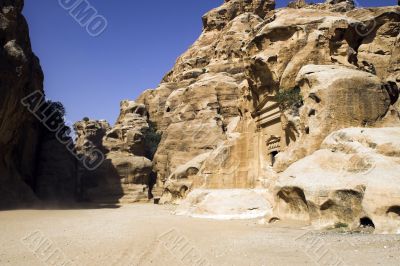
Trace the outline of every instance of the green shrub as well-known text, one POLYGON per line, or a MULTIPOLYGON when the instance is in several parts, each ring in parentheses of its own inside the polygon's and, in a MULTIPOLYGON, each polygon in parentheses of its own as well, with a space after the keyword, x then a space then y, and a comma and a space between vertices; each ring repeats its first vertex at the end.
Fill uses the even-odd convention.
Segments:
MULTIPOLYGON (((52 118, 57 117, 61 118, 61 121, 58 121, 59 129, 63 129, 62 134, 63 132, 63 137, 70 137, 70 134, 71 130, 65 130, 69 126, 66 126, 65 121, 66 110, 64 106, 61 102, 54 102, 50 100, 46 100, 41 107, 42 111, 42 114, 44 114, 46 118, 52 118)), ((50 130, 45 126, 43 126, 43 133, 42 137, 51 139, 56 137, 56 132, 50 130)), ((46 121, 44 124, 48 123, 46 121)))
POLYGON ((61 102, 54 102, 50 100, 47 100, 43 105, 41 108, 43 109, 46 115, 50 115, 56 112, 56 113, 62 117, 65 117, 66 113, 66 110, 64 106, 61 102))
POLYGON ((274 98, 277 103, 278 103, 281 110, 284 111, 293 108, 297 107, 298 109, 303 103, 303 97, 302 97, 300 88, 297 85, 295 88, 288 90, 279 90, 277 93, 274 98))
POLYGON ((149 121, 149 123, 148 121, 149 127, 145 133, 145 156, 152 161, 157 150, 159 144, 161 140, 162 134, 157 132, 157 130, 156 126, 153 122, 149 121))
POLYGON ((335 222, 334 228, 338 229, 339 228, 347 228, 348 226, 348 224, 341 222, 337 222, 336 224, 335 222))

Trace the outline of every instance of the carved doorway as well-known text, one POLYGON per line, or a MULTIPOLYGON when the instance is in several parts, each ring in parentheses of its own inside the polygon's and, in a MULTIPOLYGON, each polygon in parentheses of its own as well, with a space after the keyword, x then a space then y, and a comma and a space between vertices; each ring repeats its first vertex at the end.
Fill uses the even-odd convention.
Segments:
POLYGON ((272 167, 275 163, 277 154, 280 152, 280 146, 281 138, 277 136, 272 135, 266 142, 268 150, 268 152, 270 156, 270 163, 272 167))

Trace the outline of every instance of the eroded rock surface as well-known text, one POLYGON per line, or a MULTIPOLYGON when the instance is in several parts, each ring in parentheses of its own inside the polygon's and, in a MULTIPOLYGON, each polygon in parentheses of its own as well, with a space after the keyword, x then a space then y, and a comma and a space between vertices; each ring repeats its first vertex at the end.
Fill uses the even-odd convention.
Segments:
POLYGON ((39 151, 36 158, 35 183, 34 192, 38 198, 44 201, 50 202, 58 206, 62 206, 62 204, 70 204, 77 200, 77 194, 79 190, 78 185, 77 172, 78 162, 74 155, 72 137, 67 137, 70 149, 63 143, 58 140, 55 135, 51 133, 46 129, 42 129, 38 147, 39 151))
POLYGON ((77 136, 76 144, 78 153, 85 154, 93 148, 100 150, 104 156, 104 161, 98 168, 91 171, 81 166, 81 170, 80 179, 83 185, 82 197, 90 201, 118 203, 119 202, 129 203, 147 199, 152 196, 151 191, 155 178, 152 172, 152 163, 150 159, 145 157, 147 154, 147 149, 145 137, 149 130, 149 126, 147 122, 147 112, 144 106, 131 101, 122 101, 120 115, 115 125, 112 127, 105 121, 86 120, 78 122, 75 125, 77 136))
MULTIPOLYGON (((149 113, 149 118, 163 135, 153 161, 158 177, 158 185, 166 190, 162 200, 179 202, 184 197, 192 198, 190 191, 197 188, 206 189, 237 189, 266 188, 272 192, 280 178, 294 163, 304 160, 319 150, 325 138, 333 132, 347 127, 378 128, 399 126, 398 94, 399 80, 399 55, 400 7, 355 8, 354 2, 349 0, 329 1, 319 4, 308 4, 303 1, 295 1, 287 7, 275 10, 273 1, 243 1, 227 1, 221 6, 203 16, 203 32, 199 38, 176 62, 175 66, 163 79, 158 88, 144 92, 137 101, 145 105, 149 113)), ((293 201, 295 206, 309 219, 308 207, 302 187, 282 190, 282 196, 293 201)), ((351 200, 342 200, 344 205, 361 206, 365 199, 359 189, 354 192, 332 192, 332 197, 338 201, 349 196, 351 200)), ((336 212, 354 221, 365 211, 365 207, 357 207, 349 214, 347 207, 339 207, 336 212)), ((304 217, 300 215, 295 217, 300 220, 304 217)), ((347 155, 341 154, 341 161, 347 155)), ((398 206, 391 201, 391 206, 398 206)))
POLYGON ((400 223, 400 214, 398 210, 400 197, 399 187, 400 183, 400 127, 390 128, 348 128, 331 133, 323 142, 319 149, 311 155, 292 164, 278 179, 275 190, 276 203, 275 208, 275 215, 282 219, 291 219, 307 221, 319 228, 332 227, 338 223, 344 223, 353 228, 363 225, 363 221, 371 220, 378 233, 399 233, 400 223))
POLYGON ((39 132, 39 125, 35 118, 30 115, 28 111, 23 109, 20 103, 21 99, 36 90, 42 91, 43 75, 37 57, 33 54, 30 43, 27 23, 21 13, 23 6, 23 1, 0 1, 0 43, 2 52, 0 56, 1 71, 0 96, 0 180, 1 197, 0 204, 5 206, 19 200, 30 201, 34 200, 34 195, 29 187, 26 183, 34 183, 34 168, 36 148, 39 132))
POLYGON ((325 65, 320 66, 314 65, 307 65, 300 70, 296 80, 297 83, 300 87, 302 95, 304 99, 304 105, 300 108, 299 113, 300 128, 297 129, 301 136, 296 143, 290 146, 282 153, 278 157, 275 167, 276 171, 281 171, 288 166, 318 149, 326 136, 337 129, 355 126, 377 126, 387 113, 391 104, 389 95, 382 82, 377 76, 366 72, 333 65, 329 66, 325 65))
POLYGON ((236 219, 253 219, 272 215, 272 205, 267 199, 268 195, 268 191, 264 190, 228 189, 223 190, 213 189, 209 190, 197 189, 191 192, 186 199, 182 201, 180 205, 175 212, 178 215, 183 215, 198 218, 203 218, 223 220, 236 219))
POLYGON ((38 103, 45 103, 43 88, 43 75, 39 61, 32 51, 27 22, 21 13, 24 5, 24 0, 2 0, 0 4, 0 86, 0 208, 11 208, 23 205, 31 205, 37 202, 37 196, 42 199, 57 200, 73 200, 75 191, 74 178, 75 161, 69 151, 53 137, 49 137, 49 132, 37 118, 21 102, 24 98, 36 92, 44 98, 38 103))
MULTIPOLYGON (((179 58, 171 71, 166 75, 158 88, 146 91, 137 101, 146 105, 150 120, 154 122, 158 130, 163 132, 163 137, 154 160, 160 183, 169 179, 177 169, 197 157, 207 153, 220 158, 216 153, 225 154, 225 159, 219 162, 211 159, 194 172, 204 181, 194 183, 211 187, 256 187, 265 181, 265 177, 270 176, 270 167, 277 153, 299 140, 307 129, 300 130, 305 121, 298 115, 284 113, 274 97, 279 90, 291 90, 300 84, 306 106, 308 99, 306 84, 313 74, 307 72, 306 65, 319 65, 318 73, 326 76, 321 81, 333 99, 339 95, 343 100, 335 99, 329 106, 323 101, 320 106, 326 110, 325 116, 316 113, 315 123, 321 123, 333 112, 331 121, 336 125, 326 124, 325 132, 319 137, 319 144, 331 131, 348 126, 375 126, 387 115, 391 107, 387 92, 381 89, 390 80, 396 80, 398 73, 396 69, 398 53, 395 44, 398 40, 400 17, 398 7, 355 9, 353 1, 328 1, 322 4, 301 5, 297 8, 282 8, 274 11, 272 1, 226 1, 224 5, 209 12, 203 17, 204 29, 198 40, 179 58), (368 101, 356 111, 344 107, 363 103, 368 101), (348 76, 347 81, 342 78, 337 74, 348 76), (332 75, 332 84, 324 82, 329 79, 332 75), (233 161, 239 166, 232 170, 233 161), (354 97, 359 99, 348 99, 347 95, 354 97), (361 88, 356 88, 359 80, 361 88), (339 88, 343 84, 347 89, 339 88), (343 108, 334 106, 343 104, 343 108)), ((396 117, 398 111, 391 109, 396 117)), ((314 111, 308 110, 311 117, 314 111)), ((311 152, 304 152, 303 157, 311 152)))
POLYGON ((378 232, 399 234, 399 196, 397 191, 399 166, 398 141, 400 121, 399 109, 400 63, 400 7, 356 8, 352 0, 330 0, 320 4, 309 4, 300 0, 293 1, 288 8, 275 9, 275 0, 226 0, 222 6, 214 9, 203 16, 203 32, 197 41, 181 56, 156 89, 146 91, 135 101, 122 101, 119 119, 112 128, 107 122, 86 119, 75 124, 77 133, 76 150, 80 155, 90 155, 95 148, 105 159, 97 169, 87 169, 83 163, 74 168, 74 163, 53 138, 40 138, 41 126, 28 112, 18 106, 20 99, 36 90, 42 91, 43 76, 37 59, 31 51, 26 23, 20 13, 24 1, 0 1, 0 32, 2 68, 0 99, 0 160, 2 205, 17 200, 34 201, 34 189, 49 196, 74 175, 67 170, 76 171, 77 194, 83 199, 105 203, 134 202, 151 198, 153 186, 157 177, 157 187, 163 191, 162 202, 179 202, 184 198, 180 214, 196 216, 232 218, 261 213, 272 219, 292 219, 304 221, 318 227, 333 226, 337 223, 345 223, 351 228, 372 223, 378 232), (51 178, 64 170, 66 175, 55 179, 51 178), (255 196, 254 189, 260 189, 264 192, 255 196), (40 159, 39 168, 34 165, 36 159, 40 159))

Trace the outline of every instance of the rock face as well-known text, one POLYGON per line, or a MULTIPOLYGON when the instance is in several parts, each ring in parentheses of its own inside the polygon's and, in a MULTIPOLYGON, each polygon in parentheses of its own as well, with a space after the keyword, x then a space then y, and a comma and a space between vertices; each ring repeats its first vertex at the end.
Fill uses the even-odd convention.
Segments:
MULTIPOLYGON (((41 136, 39 140, 38 153, 36 159, 35 181, 36 179, 34 190, 37 197, 44 201, 60 204, 73 203, 76 199, 78 189, 77 176, 77 161, 73 154, 67 147, 67 146, 59 141, 54 134, 48 132, 44 127, 41 132, 41 136)), ((72 147, 72 138, 68 137, 70 147, 72 147)))
MULTIPOLYGON (((291 210, 284 210, 281 219, 285 217, 311 220, 316 215, 304 201, 304 182, 294 189, 285 190, 282 179, 290 169, 303 160, 317 160, 314 154, 318 153, 329 135, 344 128, 355 127, 387 132, 387 127, 398 127, 400 122, 398 92, 400 74, 399 59, 400 9, 396 7, 356 9, 353 1, 347 0, 330 1, 320 4, 308 4, 304 1, 295 1, 286 8, 274 10, 274 1, 228 1, 203 16, 203 32, 199 38, 176 62, 175 66, 163 79, 158 88, 144 92, 136 102, 144 104, 149 114, 149 119, 163 136, 153 161, 158 177, 158 186, 164 188, 163 201, 177 201, 186 196, 196 203, 198 196, 187 195, 193 189, 241 189, 264 188, 270 191, 271 207, 281 203, 272 199, 283 193, 292 200, 300 211, 291 216, 291 210)), ((345 206, 358 206, 349 217, 345 215, 347 208, 337 208, 338 217, 354 225, 365 215, 372 219, 383 219, 383 211, 372 218, 377 211, 363 208, 366 198, 358 192, 332 192, 331 198, 350 197, 345 206)), ((389 202, 386 207, 396 210, 396 202, 389 202)), ((348 153, 337 154, 344 162, 348 153)), ((323 189, 317 186, 313 192, 323 189)), ((374 156, 380 156, 378 151, 374 156)))
POLYGON ((376 232, 385 233, 400 233, 400 214, 399 210, 400 192, 398 188, 400 184, 400 128, 394 127, 392 128, 349 128, 333 132, 325 139, 316 152, 309 156, 292 164, 279 178, 275 190, 276 200, 275 215, 280 218, 301 219, 311 223, 317 227, 323 227, 334 226, 337 222, 345 223, 352 227, 357 227, 365 221, 370 221, 376 227, 376 232))
POLYGON ((276 171, 281 171, 294 162, 310 154, 319 148, 325 137, 335 130, 346 127, 359 126, 376 126, 387 113, 391 104, 389 94, 378 77, 372 74, 358 70, 354 70, 339 66, 331 65, 324 65, 320 66, 314 65, 307 65, 300 70, 298 75, 296 81, 300 88, 304 99, 304 105, 300 108, 298 118, 300 122, 300 128, 295 128, 295 130, 300 136, 297 142, 292 145, 284 152, 279 155, 275 167, 276 171))
MULTIPOLYGON (((158 130, 163 131, 163 137, 154 161, 160 182, 166 180, 178 167, 187 163, 196 157, 214 150, 228 140, 227 132, 233 132, 240 119, 241 115, 250 115, 240 108, 239 103, 244 100, 244 95, 249 92, 245 73, 246 69, 245 54, 242 50, 245 44, 243 40, 248 40, 265 15, 273 9, 274 3, 270 1, 228 1, 220 8, 212 11, 203 17, 204 25, 204 32, 192 47, 183 55, 179 58, 174 68, 164 79, 160 87, 153 91, 147 91, 138 100, 146 105, 150 115, 150 120, 154 122, 158 130)), ((195 173, 201 170, 192 168, 189 173, 195 173)))
POLYGON ((33 185, 35 166, 34 168, 36 150, 39 134, 39 124, 35 119, 28 111, 24 109, 20 103, 21 99, 36 90, 42 91, 42 86, 43 76, 38 60, 31 49, 27 24, 21 13, 23 6, 23 1, 0 1, 0 43, 2 50, 0 57, 1 70, 0 97, 0 196, 0 206, 9 206, 18 201, 34 201, 34 195, 31 189, 27 184, 33 185))
POLYGON ((225 0, 222 6, 214 9, 206 14, 203 18, 203 23, 204 29, 209 30, 218 29, 222 29, 231 21, 237 17, 245 13, 253 13, 258 16, 263 17, 270 11, 275 8, 275 0, 252 0, 248 1, 236 0, 225 0))
POLYGON ((31 51, 27 26, 21 14, 23 1, 0 1, 1 80, 0 85, 0 204, 8 206, 15 201, 34 201, 36 197, 55 199, 76 193, 82 199, 104 203, 135 202, 151 198, 153 185, 163 190, 161 202, 183 202, 177 213, 198 217, 237 218, 264 215, 274 221, 280 219, 301 220, 320 228, 344 223, 351 228, 366 225, 374 226, 377 233, 400 233, 400 196, 398 192, 400 163, 400 116, 399 112, 400 58, 400 7, 357 9, 352 0, 330 0, 320 4, 308 4, 304 1, 293 1, 288 8, 275 9, 275 2, 271 0, 226 0, 222 6, 212 10, 203 16, 203 31, 200 37, 178 60, 156 89, 146 91, 135 101, 122 101, 119 119, 112 128, 107 122, 85 119, 75 124, 77 136, 75 149, 83 163, 78 164, 55 136, 45 132, 42 125, 26 110, 19 105, 20 100, 35 90, 43 94, 43 76, 37 59, 31 51), (94 166, 88 162, 100 162, 94 166))
POLYGON ((196 189, 188 195, 188 197, 180 204, 175 213, 178 215, 183 215, 198 218, 203 218, 224 220, 231 219, 252 219, 272 215, 272 207, 267 199, 269 191, 261 190, 230 189, 220 190, 216 189, 210 190, 196 189))
POLYGON ((150 129, 147 119, 147 112, 144 106, 131 101, 123 101, 121 104, 121 113, 116 123, 113 128, 105 121, 100 121, 86 120, 78 122, 74 125, 77 135, 76 148, 79 154, 87 154, 94 148, 100 150, 104 155, 104 160, 98 168, 91 170, 80 167, 80 172, 79 179, 82 185, 82 198, 88 200, 96 202, 113 203, 123 202, 124 203, 134 202, 147 199, 152 197, 151 190, 155 180, 154 174, 152 174, 152 163, 150 159, 146 158, 148 151, 146 140, 146 136, 150 129))
POLYGON ((32 53, 27 23, 21 13, 25 2, 21 0, 2 0, 0 4, 0 44, 1 48, 0 59, 1 70, 0 79, 0 208, 11 208, 18 205, 29 205, 37 202, 37 197, 54 200, 62 198, 73 199, 75 190, 73 174, 74 168, 74 160, 67 150, 53 138, 48 138, 49 133, 39 121, 22 104, 20 100, 35 92, 43 96, 43 75, 38 58, 32 53), (57 197, 50 197, 49 194, 57 197))
MULTIPOLYGON (((67 145, 58 140, 55 133, 47 129, 44 124, 44 118, 48 113, 49 102, 45 98, 43 90, 43 74, 37 57, 33 54, 30 41, 28 26, 21 13, 25 2, 21 0, 2 0, 0 4, 0 43, 1 47, 0 60, 1 69, 0 80, 0 209, 27 206, 38 203, 38 199, 49 201, 69 201, 74 200, 75 192, 75 180, 76 161, 72 153, 67 149, 67 145), (32 97, 36 99, 30 104, 26 105, 25 99, 32 97)), ((64 129, 64 121, 60 119, 57 124, 64 129)), ((63 139, 67 144, 70 139, 64 135, 63 139)))

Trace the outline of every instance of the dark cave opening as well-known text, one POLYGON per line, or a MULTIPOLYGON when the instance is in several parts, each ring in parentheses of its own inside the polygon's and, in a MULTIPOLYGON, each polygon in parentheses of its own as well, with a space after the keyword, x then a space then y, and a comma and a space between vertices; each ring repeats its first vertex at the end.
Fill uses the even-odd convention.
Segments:
POLYGON ((362 217, 360 220, 360 227, 367 228, 367 227, 371 227, 375 229, 375 226, 372 220, 368 217, 362 217))

